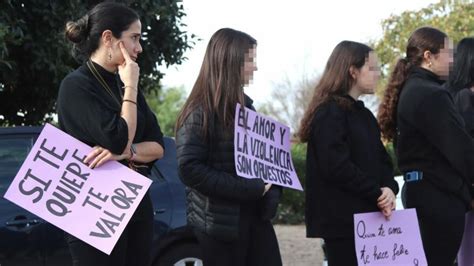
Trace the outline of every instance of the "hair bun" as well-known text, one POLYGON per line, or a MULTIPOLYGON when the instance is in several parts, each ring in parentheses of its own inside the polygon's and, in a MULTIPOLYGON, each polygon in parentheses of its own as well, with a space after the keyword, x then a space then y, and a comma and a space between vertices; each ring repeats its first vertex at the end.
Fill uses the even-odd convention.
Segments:
POLYGON ((66 37, 72 42, 76 43, 80 43, 86 39, 87 35, 87 27, 88 17, 87 15, 83 17, 76 21, 71 21, 67 22, 65 32, 66 37))

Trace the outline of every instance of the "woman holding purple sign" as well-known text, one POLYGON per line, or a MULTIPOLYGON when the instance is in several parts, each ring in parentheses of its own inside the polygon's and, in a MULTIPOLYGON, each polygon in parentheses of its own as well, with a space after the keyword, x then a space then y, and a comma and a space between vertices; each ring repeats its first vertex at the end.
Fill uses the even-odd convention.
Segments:
POLYGON ((389 218, 395 206, 395 196, 398 191, 398 185, 393 176, 393 169, 391 161, 380 138, 380 132, 376 119, 370 110, 365 107, 363 102, 357 99, 364 94, 373 94, 380 74, 377 57, 371 48, 363 44, 350 41, 342 41, 334 49, 328 61, 324 72, 318 84, 315 88, 312 100, 302 119, 299 134, 301 141, 307 142, 306 195, 306 219, 307 237, 319 237, 324 239, 326 246, 329 266, 357 266, 354 235, 354 214, 380 211, 389 218))
POLYGON ((211 37, 198 78, 178 118, 176 136, 178 165, 181 179, 187 188, 187 212, 188 224, 193 227, 202 248, 204 265, 209 266, 234 265, 263 266, 270 265, 275 266, 282 265, 277 239, 270 220, 275 214, 282 188, 263 183, 262 179, 246 179, 237 175, 234 158, 234 118, 237 103, 252 109, 252 100, 244 94, 243 87, 249 83, 255 70, 256 40, 247 34, 236 30, 226 28, 219 30, 211 37))
MULTIPOLYGON (((161 131, 155 116, 151 111, 138 87, 139 67, 135 61, 142 50, 140 43, 141 25, 138 15, 131 9, 119 3, 104 2, 97 5, 79 20, 68 22, 66 28, 66 36, 74 45, 76 54, 85 59, 83 65, 65 77, 61 84, 57 105, 60 129, 87 144, 94 147, 91 153, 87 155, 84 161, 92 168, 96 168, 111 160, 118 161, 147 177, 153 162, 163 156, 163 140, 161 131)), ((151 200, 148 192, 142 200, 109 256, 73 236, 67 236, 74 266, 85 266, 150 265, 153 232, 153 212, 151 200)))
POLYGON ((453 59, 452 44, 447 35, 439 30, 431 27, 423 27, 414 31, 409 38, 406 49, 406 57, 399 59, 390 78, 379 113, 379 119, 383 135, 387 140, 393 140, 396 145, 399 168, 404 176, 405 203, 407 208, 416 208, 425 253, 430 266, 442 266, 453 265, 462 239, 464 228, 465 214, 470 207, 471 196, 473 192, 474 170, 474 142, 466 130, 461 116, 457 110, 449 91, 442 86, 448 77, 453 59))

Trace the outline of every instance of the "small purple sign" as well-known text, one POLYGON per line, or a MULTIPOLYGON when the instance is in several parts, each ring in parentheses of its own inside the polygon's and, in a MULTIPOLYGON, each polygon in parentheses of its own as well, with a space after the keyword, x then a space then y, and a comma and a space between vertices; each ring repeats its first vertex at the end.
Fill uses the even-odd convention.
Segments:
POLYGON ((123 231, 152 182, 147 178, 115 161, 110 161, 98 168, 92 170, 82 162, 85 156, 93 149, 51 125, 47 124, 44 128, 16 176, 12 182, 4 197, 12 202, 109 255, 123 231))
POLYGON ((426 259, 421 238, 417 216, 415 209, 405 209, 407 210, 394 211, 391 216, 390 220, 386 219, 381 212, 354 214, 354 231, 357 261, 358 259, 358 265, 411 265, 416 266, 427 265, 426 259))
POLYGON ((460 248, 458 254, 457 260, 458 266, 470 266, 474 265, 474 211, 471 211, 466 214, 465 226, 462 243, 460 248))
POLYGON ((289 127, 270 118, 245 107, 242 109, 239 103, 237 104, 235 116, 235 124, 234 141, 235 153, 234 151, 236 171, 238 175, 247 178, 260 178, 265 182, 291 188, 303 191, 302 187, 295 170, 291 156, 290 133, 289 127))

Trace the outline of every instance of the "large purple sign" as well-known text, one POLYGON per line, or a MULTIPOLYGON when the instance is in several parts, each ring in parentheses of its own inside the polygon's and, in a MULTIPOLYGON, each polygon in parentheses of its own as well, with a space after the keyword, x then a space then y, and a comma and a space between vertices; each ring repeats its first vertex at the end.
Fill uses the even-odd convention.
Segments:
POLYGON ((82 161, 92 148, 47 123, 6 193, 4 197, 12 202, 95 247, 109 255, 128 222, 151 184, 151 180, 137 173, 115 161, 110 161, 98 168, 92 170, 82 161))
POLYGON ((236 170, 238 175, 246 178, 260 178, 267 183, 270 183, 299 190, 303 190, 296 173, 291 156, 290 130, 287 126, 247 108, 241 108, 240 104, 237 104, 235 116, 235 136, 234 140, 235 152, 234 151, 236 170))
POLYGON ((421 238, 418 221, 415 209, 405 209, 407 210, 394 211, 389 221, 379 212, 354 214, 354 231, 357 261, 358 259, 358 265, 411 265, 416 266, 427 265, 421 238))
POLYGON ((458 255, 457 263, 458 261, 458 266, 470 266, 474 265, 474 211, 471 211, 466 214, 465 226, 463 238, 461 246, 458 255))

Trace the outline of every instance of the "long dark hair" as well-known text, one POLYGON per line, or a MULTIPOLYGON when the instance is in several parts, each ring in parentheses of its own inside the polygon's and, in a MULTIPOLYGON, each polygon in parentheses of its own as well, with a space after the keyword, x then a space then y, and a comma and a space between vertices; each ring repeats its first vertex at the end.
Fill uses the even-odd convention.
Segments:
POLYGON ((448 82, 448 88, 454 93, 455 93, 462 89, 466 88, 470 88, 474 86, 474 38, 471 37, 462 39, 458 44, 455 53, 454 64, 448 82))
POLYGON ((335 99, 339 104, 347 106, 350 103, 344 98, 342 96, 347 94, 354 84, 355 81, 350 74, 350 68, 353 67, 359 69, 364 66, 368 58, 369 54, 373 49, 366 45, 361 43, 350 41, 341 41, 334 49, 328 60, 323 74, 315 88, 311 101, 301 121, 300 129, 298 134, 301 141, 306 143, 309 139, 313 117, 319 107, 330 99, 335 99))
POLYGON ((73 54, 77 59, 82 60, 89 58, 91 54, 97 50, 102 33, 106 30, 110 30, 115 38, 120 38, 123 31, 127 30, 133 22, 139 20, 138 14, 130 8, 120 3, 108 2, 103 2, 98 4, 82 17, 76 21, 70 21, 66 23, 65 35, 70 41, 74 43, 73 48, 73 54))
POLYGON ((396 132, 396 124, 397 106, 400 94, 409 74, 413 67, 417 66, 418 67, 422 65, 425 51, 429 51, 433 54, 438 54, 445 44, 447 36, 445 33, 435 28, 429 27, 421 27, 414 31, 411 35, 408 40, 406 51, 406 58, 399 59, 394 68, 385 91, 384 96, 378 111, 378 120, 383 138, 388 141, 392 141, 394 139, 396 132))
POLYGON ((243 67, 247 53, 257 44, 256 40, 249 35, 243 32, 228 28, 223 28, 214 33, 209 42, 199 74, 191 92, 178 117, 177 121, 176 128, 180 128, 191 112, 197 108, 202 108, 203 114, 203 133, 207 134, 210 118, 215 117, 226 128, 233 126, 235 113, 235 109, 237 102, 244 106, 244 100, 243 85, 245 84, 243 67))

